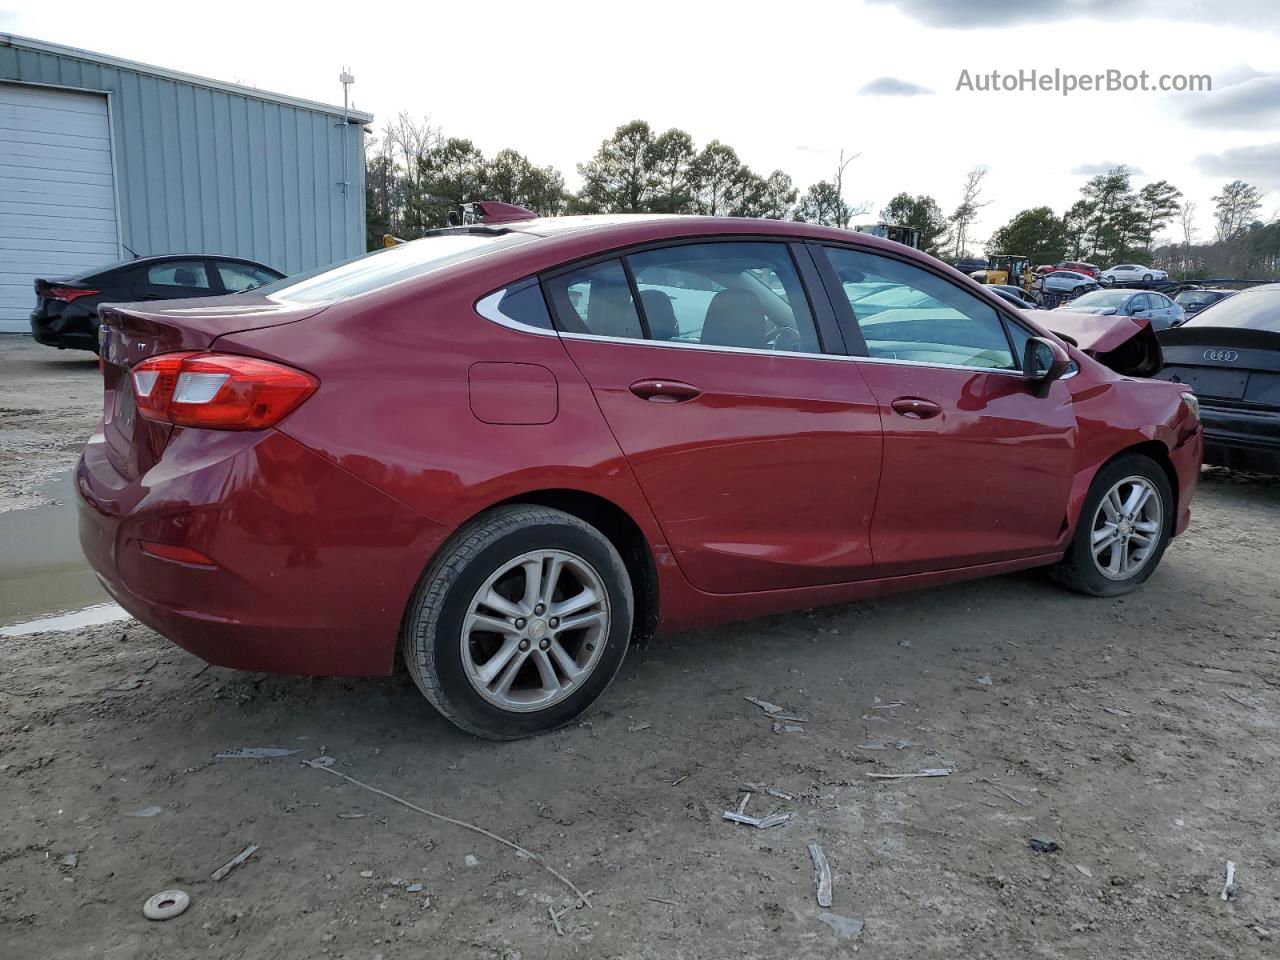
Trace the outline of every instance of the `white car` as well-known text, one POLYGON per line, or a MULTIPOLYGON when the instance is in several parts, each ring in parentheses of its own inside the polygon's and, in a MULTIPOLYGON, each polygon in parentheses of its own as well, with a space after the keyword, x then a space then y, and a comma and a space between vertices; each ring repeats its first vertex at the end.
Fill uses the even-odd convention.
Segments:
POLYGON ((1101 278, 1108 282, 1143 282, 1164 281, 1168 279, 1167 272, 1151 267, 1138 264, 1118 264, 1102 272, 1101 278))

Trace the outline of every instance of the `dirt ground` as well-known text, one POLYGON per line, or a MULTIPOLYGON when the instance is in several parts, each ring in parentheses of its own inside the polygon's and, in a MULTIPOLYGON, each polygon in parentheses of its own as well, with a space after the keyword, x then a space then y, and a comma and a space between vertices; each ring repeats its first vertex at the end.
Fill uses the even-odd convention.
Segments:
MULTIPOLYGON (((472 740, 438 718, 405 677, 362 681, 297 679, 211 669, 134 622, 0 641, 0 957, 81 958, 684 958, 865 956, 891 958, 1236 958, 1280 954, 1280 484, 1214 470, 1206 474, 1190 531, 1172 545, 1154 579, 1134 596, 1112 601, 1076 597, 1032 573, 658 639, 630 654, 615 684, 579 725, 531 741, 497 744, 472 740), (460 818, 521 844, 590 896, 586 907, 537 861, 332 775, 336 771, 448 817, 460 818), (808 840, 819 840, 834 872, 833 914, 866 923, 857 937, 843 940, 816 902, 808 840), (743 783, 764 784, 785 797, 754 792, 746 813, 792 812, 790 822, 763 831, 725 821, 743 783), (178 887, 192 897, 189 910, 167 923, 145 920, 141 904, 154 893, 178 887), (271 760, 214 757, 239 746, 300 751, 271 760), (951 776, 894 781, 867 775, 945 767, 951 776), (744 697, 762 697, 808 722, 777 722, 744 697), (259 850, 219 882, 210 875, 250 843, 259 850), (1226 860, 1235 862, 1235 898, 1221 900, 1226 860), (1056 853, 1030 850, 1031 837, 1056 841, 1056 853), (332 756, 327 771, 299 761, 332 756)), ((97 414, 96 370, 79 358, 0 343, 0 482, 10 505, 26 503, 36 479, 65 468, 97 414)))

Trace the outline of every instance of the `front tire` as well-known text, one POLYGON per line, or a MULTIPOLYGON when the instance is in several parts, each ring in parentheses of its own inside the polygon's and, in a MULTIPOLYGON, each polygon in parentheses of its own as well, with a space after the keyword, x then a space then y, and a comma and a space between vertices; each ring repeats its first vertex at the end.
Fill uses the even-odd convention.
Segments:
POLYGON ((457 531, 432 562, 410 602, 400 644, 411 676, 425 697, 450 721, 467 732, 494 740, 516 739, 553 730, 574 720, 601 695, 618 671, 629 645, 634 611, 633 589, 626 567, 614 546, 596 528, 565 512, 533 505, 512 505, 487 512, 457 531))
POLYGON ((1175 506, 1171 485, 1162 468, 1145 455, 1126 454, 1100 469, 1085 499, 1070 546, 1059 563, 1050 570, 1053 577, 1070 588, 1094 596, 1117 596, 1130 592, 1146 581, 1158 566, 1171 535, 1175 506))

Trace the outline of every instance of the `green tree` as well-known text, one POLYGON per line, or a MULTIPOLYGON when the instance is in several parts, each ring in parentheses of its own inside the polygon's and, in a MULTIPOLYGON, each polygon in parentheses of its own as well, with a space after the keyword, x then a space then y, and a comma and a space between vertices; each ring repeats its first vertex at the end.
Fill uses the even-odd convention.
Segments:
POLYGON ((1098 258, 1114 262, 1123 255, 1141 223, 1136 199, 1131 188, 1131 174, 1126 166, 1121 165, 1105 173, 1093 177, 1082 188, 1082 197, 1088 203, 1091 213, 1085 239, 1087 246, 1086 255, 1092 259, 1098 258))
POLYGON ((1182 193, 1165 179, 1144 185, 1138 192, 1137 204, 1142 216, 1141 230, 1138 238, 1147 249, 1151 247, 1160 232, 1180 214, 1182 193))
POLYGON ((653 167, 655 138, 650 125, 641 119, 619 126, 611 138, 604 140, 591 161, 577 165, 584 184, 573 205, 575 212, 649 212, 658 192, 659 184, 653 167))
POLYGON ((1224 185, 1220 194, 1211 198, 1215 205, 1215 217, 1216 239, 1220 242, 1227 242, 1236 239, 1254 219, 1257 212, 1262 207, 1263 192, 1244 181, 1238 179, 1224 185))
POLYGON ((740 178, 739 193, 733 215, 783 220, 789 218, 794 208, 798 193, 790 177, 777 169, 764 179, 744 167, 740 178))
POLYGON ((1065 248, 1068 259, 1078 261, 1085 256, 1090 226, 1094 216, 1094 206, 1087 200, 1081 199, 1071 206, 1064 215, 1062 219, 1064 231, 1065 248))
POLYGON ((879 217, 885 223, 909 226, 920 231, 921 250, 935 256, 940 256, 950 243, 949 222, 934 198, 928 195, 909 196, 905 191, 892 198, 880 212, 879 217))
POLYGON ((1049 207, 1042 206, 1021 211, 1011 220, 993 232, 986 245, 990 254, 1015 254, 1029 257, 1033 267, 1039 264, 1059 262, 1068 246, 1067 228, 1062 218, 1057 217, 1049 207))
POLYGON ((849 218, 846 213, 847 207, 836 186, 830 181, 822 180, 810 186, 801 197, 795 213, 795 220, 816 224, 832 226, 846 226, 849 218))
POLYGON ((735 213, 748 173, 735 151, 730 147, 714 139, 700 151, 693 165, 693 180, 695 188, 695 204, 698 212, 713 216, 727 216, 735 213))
POLYGON ((673 127, 652 141, 646 161, 654 181, 654 192, 649 204, 651 211, 665 213, 689 213, 694 211, 696 184, 695 167, 697 153, 692 137, 685 131, 673 127))
POLYGON ((544 216, 555 215, 563 211, 566 193, 563 176, 551 166, 538 167, 523 155, 512 149, 504 149, 483 165, 482 175, 484 199, 498 200, 522 206, 544 216))

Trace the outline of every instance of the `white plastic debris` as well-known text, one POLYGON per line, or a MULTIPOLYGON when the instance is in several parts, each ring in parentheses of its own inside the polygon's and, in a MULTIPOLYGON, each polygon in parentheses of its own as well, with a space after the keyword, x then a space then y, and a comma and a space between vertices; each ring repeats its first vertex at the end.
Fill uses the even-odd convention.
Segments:
POLYGON ((151 920, 160 921, 171 919, 183 913, 190 906, 190 898, 188 894, 180 890, 166 890, 152 896, 143 904, 143 912, 145 917, 151 920))
POLYGON ((282 757, 300 753, 301 749, 294 749, 263 747, 240 747, 215 754, 215 759, 261 759, 282 757))
POLYGON ((832 906, 833 886, 831 871, 823 849, 815 839, 808 842, 808 847, 814 867, 814 876, 817 902, 820 906, 827 907, 832 906))

